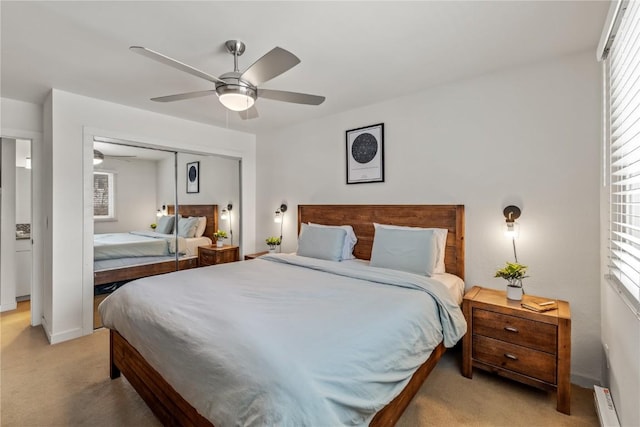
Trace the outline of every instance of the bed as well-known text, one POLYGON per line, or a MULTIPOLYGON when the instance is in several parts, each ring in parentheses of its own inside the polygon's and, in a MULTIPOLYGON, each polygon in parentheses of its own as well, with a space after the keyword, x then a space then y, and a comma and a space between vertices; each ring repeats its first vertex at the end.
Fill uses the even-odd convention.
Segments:
MULTIPOLYGON (((115 235, 96 235, 94 239, 94 286, 103 285, 118 282, 125 282, 139 278, 175 271, 176 267, 175 247, 176 243, 174 236, 164 236, 149 232, 134 232, 132 233, 119 233, 115 235)), ((211 244, 214 232, 217 228, 217 205, 180 205, 178 213, 184 217, 203 216, 208 218, 203 236, 198 238, 180 240, 178 244, 182 253, 178 259, 178 271, 198 267, 198 254, 196 247, 211 244)), ((175 215, 175 205, 168 205, 168 215, 175 215)))
MULTIPOLYGON (((312 395, 320 378, 322 392, 333 397, 327 400, 331 406, 331 411, 320 415, 325 422, 346 424, 344 416, 352 417, 351 411, 344 415, 342 409, 353 405, 361 412, 362 399, 353 399, 349 391, 345 396, 335 397, 328 384, 345 380, 354 384, 357 389, 361 386, 358 375, 341 374, 327 382, 324 373, 308 381, 302 372, 298 378, 294 364, 282 366, 282 359, 269 362, 260 358, 270 347, 287 348, 293 353, 300 351, 279 343, 283 335, 302 339, 307 332, 289 328, 286 334, 263 334, 261 328, 270 322, 258 322, 252 326, 255 332, 250 340, 237 342, 250 345, 249 351, 230 357, 241 367, 239 376, 227 378, 225 383, 230 385, 218 388, 215 392, 197 390, 200 386, 191 381, 194 375, 209 378, 208 368, 200 369, 199 361, 200 353, 184 353, 183 349, 191 345, 185 341, 183 345, 172 345, 171 351, 149 351, 148 342, 141 342, 140 334, 146 337, 157 335, 162 338, 165 330, 174 327, 165 325, 155 327, 153 323, 143 325, 143 332, 131 332, 131 328, 142 327, 134 317, 113 322, 109 319, 110 335, 111 378, 116 378, 122 372, 162 422, 166 425, 212 425, 211 419, 225 419, 210 415, 209 408, 215 413, 222 410, 212 403, 212 408, 203 407, 201 396, 211 394, 228 397, 217 399, 225 405, 230 401, 243 400, 243 396, 251 393, 238 393, 238 390, 252 390, 252 388, 234 388, 234 382, 244 381, 244 377, 257 378, 276 376, 276 383, 283 381, 287 373, 300 381, 294 381, 292 387, 300 391, 291 394, 298 397, 312 395), (267 346, 256 352, 251 351, 254 341, 262 341, 267 346), (262 369, 258 375, 250 373, 257 368, 262 369), (278 377, 275 372, 285 372, 278 377)), ((264 314, 270 318, 275 313, 287 313, 287 319, 298 325, 296 311, 325 310, 329 318, 344 316, 339 302, 350 298, 349 315, 364 314, 372 326, 371 331, 387 330, 387 322, 393 323, 396 317, 403 318, 402 311, 422 310, 421 306, 403 302, 390 317, 374 316, 359 308, 367 305, 370 298, 374 301, 392 301, 397 297, 404 301, 410 296, 411 301, 433 301, 439 308, 432 311, 441 317, 460 319, 461 313, 453 298, 446 299, 445 303, 438 299, 425 296, 424 289, 411 289, 411 295, 406 288, 383 286, 376 277, 370 282, 367 275, 373 270, 358 260, 341 263, 322 261, 291 255, 266 255, 266 259, 201 268, 196 270, 200 277, 186 275, 191 272, 180 272, 155 278, 143 279, 128 287, 132 291, 130 295, 116 293, 101 305, 102 317, 120 319, 111 312, 127 312, 130 308, 122 302, 153 284, 161 293, 179 283, 184 299, 207 300, 203 296, 216 291, 219 298, 241 298, 258 296, 262 305, 265 299, 275 301, 281 299, 281 288, 272 282, 287 282, 299 280, 301 293, 295 293, 296 303, 284 308, 268 305, 265 312, 258 312, 258 317, 264 314), (261 283, 259 288, 251 287, 256 278, 248 273, 252 271, 259 275, 268 276, 277 274, 278 268, 289 269, 275 281, 261 283), (191 291, 191 284, 201 280, 212 280, 211 285, 198 290, 202 295, 191 291), (325 287, 306 285, 306 280, 313 284, 316 276, 323 281, 325 287), (313 268, 301 268, 296 262, 313 263, 313 268), (323 300, 315 299, 315 292, 328 292, 330 296, 322 295, 323 300), (367 277, 350 277, 354 268, 367 277), (358 298, 346 296, 341 293, 357 291, 358 298), (324 268, 339 269, 327 273, 324 268), (230 286, 228 282, 232 278, 237 281, 230 286), (233 295, 233 287, 240 289, 233 295)), ((459 205, 347 205, 303 205, 298 208, 299 229, 305 223, 311 222, 328 225, 351 225, 359 239, 353 253, 361 260, 370 259, 374 238, 374 223, 393 224, 401 226, 446 228, 448 232, 446 241, 445 262, 447 272, 464 278, 464 207, 459 205)), ((393 393, 368 413, 352 422, 360 425, 364 420, 371 425, 394 425, 431 370, 445 351, 445 343, 450 347, 464 332, 464 328, 458 324, 453 331, 442 327, 442 333, 427 351, 416 344, 410 345, 421 350, 399 359, 394 356, 392 364, 394 369, 384 369, 384 374, 402 372, 402 380, 382 378, 373 382, 385 389, 385 393, 393 393)), ((311 335, 318 348, 312 343, 307 346, 312 349, 304 355, 303 359, 291 359, 307 365, 307 358, 315 360, 321 368, 325 361, 352 348, 365 353, 349 337, 337 342, 350 343, 339 351, 331 351, 331 339, 341 339, 342 329, 333 328, 331 334, 321 333, 311 335), (332 336, 339 330, 338 338, 332 336)), ((178 317, 196 315, 190 319, 198 319, 199 313, 207 310, 216 312, 228 310, 230 314, 241 309, 241 305, 228 304, 226 300, 220 305, 211 306, 181 305, 179 300, 183 297, 166 296, 176 303, 168 308, 161 303, 152 302, 153 307, 163 312, 169 311, 174 314, 164 316, 168 325, 178 324, 178 317)), ((366 360, 366 366, 375 361, 400 350, 404 351, 402 337, 398 338, 394 328, 371 341, 383 346, 389 339, 388 351, 375 353, 372 361, 366 360)), ((225 329, 234 329, 235 323, 244 319, 253 319, 254 315, 243 315, 225 324, 225 329)), ((271 392, 255 395, 249 407, 255 408, 253 400, 259 401, 272 399, 271 392)), ((232 337, 217 351, 222 354, 236 345, 236 341, 232 337)), ((242 424, 261 419, 262 414, 249 414, 249 418, 243 418, 242 424)), ((303 407, 299 420, 306 420, 314 410, 303 407)), ((292 424, 291 420, 273 418, 275 424, 292 424)), ((212 370, 218 369, 212 365, 219 365, 221 360, 211 360, 212 370)), ((339 366, 355 367, 352 360, 339 366)), ((215 345, 202 336, 201 340, 207 345, 215 345)), ((318 324, 310 326, 308 330, 317 330, 318 324)), ((403 272, 402 283, 410 276, 403 272)), ((187 329, 195 329, 196 320, 187 329)), ((343 332, 349 335, 349 328, 345 327, 343 332)), ((405 316, 414 322, 414 315, 405 316)), ((303 421, 302 424, 310 424, 314 421, 303 421)), ((226 368, 218 371, 226 375, 226 368)), ((262 418, 262 424, 270 418, 262 418)), ((431 292, 440 289, 437 285, 431 292)), ((357 332, 353 337, 358 337, 361 333, 357 332)))

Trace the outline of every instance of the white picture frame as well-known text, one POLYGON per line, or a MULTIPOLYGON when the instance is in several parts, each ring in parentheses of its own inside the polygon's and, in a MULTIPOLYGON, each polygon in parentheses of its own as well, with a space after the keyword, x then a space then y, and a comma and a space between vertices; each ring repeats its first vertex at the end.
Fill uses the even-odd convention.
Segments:
POLYGON ((186 193, 199 193, 199 161, 191 162, 186 164, 186 193))
POLYGON ((347 160, 346 183, 350 184, 384 182, 384 123, 377 124, 346 131, 346 152, 347 160))

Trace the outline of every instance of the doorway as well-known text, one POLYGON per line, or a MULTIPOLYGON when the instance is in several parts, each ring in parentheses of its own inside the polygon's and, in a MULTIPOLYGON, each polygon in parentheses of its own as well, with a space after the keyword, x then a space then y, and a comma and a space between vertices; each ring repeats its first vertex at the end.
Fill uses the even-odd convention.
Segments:
MULTIPOLYGON (((2 137, 1 142, 1 172, 0 187, 1 195, 0 199, 1 221, 0 269, 1 283, 0 292, 1 312, 15 309, 18 301, 31 300, 33 269, 32 232, 32 166, 31 159, 32 141, 28 139, 2 137)), ((32 314, 32 324, 35 324, 34 319, 39 317, 32 314)))

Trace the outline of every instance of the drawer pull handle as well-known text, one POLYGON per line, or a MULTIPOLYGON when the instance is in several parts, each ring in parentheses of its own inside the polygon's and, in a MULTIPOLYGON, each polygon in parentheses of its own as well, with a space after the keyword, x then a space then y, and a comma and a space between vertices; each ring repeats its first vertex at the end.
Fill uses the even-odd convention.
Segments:
POLYGON ((508 331, 509 332, 517 333, 519 332, 517 328, 508 326, 507 326, 503 328, 505 329, 504 330, 508 331))
POLYGON ((509 353, 505 353, 504 356, 509 359, 514 360, 518 360, 518 357, 515 355, 509 353))

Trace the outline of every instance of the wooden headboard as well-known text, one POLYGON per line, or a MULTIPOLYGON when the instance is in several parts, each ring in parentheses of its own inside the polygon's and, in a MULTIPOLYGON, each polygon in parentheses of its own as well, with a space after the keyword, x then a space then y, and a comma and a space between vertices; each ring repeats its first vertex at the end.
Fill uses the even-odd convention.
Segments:
POLYGON ((445 258, 446 271, 464 279, 464 205, 298 205, 298 235, 302 223, 311 222, 328 225, 351 225, 358 239, 357 243, 354 249, 354 255, 360 259, 370 259, 374 234, 374 223, 431 228, 444 228, 448 229, 445 258))
MULTIPOLYGON (((203 236, 210 237, 213 241, 213 234, 218 228, 218 205, 179 205, 178 213, 184 217, 200 216, 205 216, 207 219, 207 224, 203 236)), ((167 213, 172 216, 175 212, 175 208, 174 205, 167 205, 167 213)))

